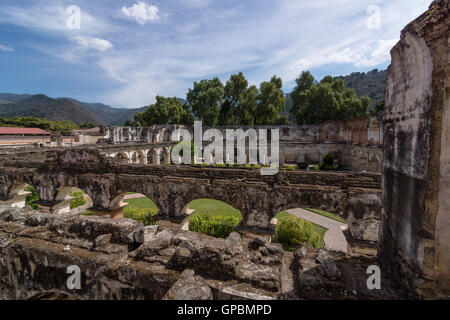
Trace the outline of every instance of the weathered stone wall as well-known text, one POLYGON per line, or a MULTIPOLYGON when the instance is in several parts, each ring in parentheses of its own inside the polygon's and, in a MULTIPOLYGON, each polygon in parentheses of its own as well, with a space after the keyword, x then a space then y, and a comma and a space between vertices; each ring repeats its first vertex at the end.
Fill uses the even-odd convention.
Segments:
MULTIPOLYGON (((270 221, 278 213, 284 210, 302 207, 308 207, 320 209, 335 213, 345 218, 351 217, 350 229, 357 225, 358 220, 377 221, 381 209, 380 202, 367 201, 359 194, 365 194, 380 199, 380 175, 370 174, 295 171, 283 170, 275 176, 261 176, 259 170, 246 169, 161 166, 123 165, 101 155, 96 149, 88 150, 71 149, 58 153, 55 158, 34 167, 29 164, 26 168, 21 168, 19 163, 13 162, 0 169, 0 197, 7 198, 12 187, 19 183, 27 183, 35 187, 43 200, 52 202, 62 187, 77 187, 88 194, 93 201, 94 209, 111 210, 117 197, 129 192, 137 192, 145 195, 155 202, 159 209, 159 218, 176 221, 181 221, 186 218, 185 210, 188 204, 195 199, 206 198, 216 199, 227 203, 241 211, 243 218, 240 226, 245 230, 259 232, 273 232, 270 221)), ((373 241, 372 237, 358 227, 352 234, 356 239, 373 241)))
POLYGON ((388 71, 387 87, 385 100, 384 133, 383 212, 379 255, 388 261, 387 266, 393 266, 396 272, 409 281, 409 285, 420 290, 423 295, 430 296, 440 291, 450 293, 450 287, 450 194, 449 171, 450 166, 449 131, 449 49, 450 1, 440 0, 432 3, 429 10, 403 30, 400 41, 391 51, 392 63, 388 71))
POLYGON ((295 254, 283 251, 280 244, 268 243, 262 239, 244 239, 237 233, 233 233, 226 239, 218 239, 187 231, 172 231, 156 226, 145 227, 141 224, 129 219, 112 220, 106 217, 87 217, 67 214, 55 215, 20 209, 0 208, 0 299, 44 299, 48 297, 68 297, 72 299, 123 300, 160 299, 309 299, 399 299, 407 296, 404 292, 398 291, 393 280, 382 274, 382 290, 368 290, 366 268, 378 262, 373 259, 335 255, 326 251, 302 247, 295 254), (70 265, 80 269, 80 288, 68 289, 67 280, 73 274, 67 272, 70 265))
MULTIPOLYGON (((347 167, 355 171, 361 171, 380 172, 381 165, 382 123, 374 117, 345 121, 329 121, 320 125, 288 126, 272 126, 238 127, 234 126, 213 128, 220 130, 225 138, 227 129, 235 130, 240 129, 246 130, 251 129, 278 129, 280 133, 280 156, 281 164, 290 163, 307 164, 319 164, 326 153, 332 154, 339 164, 347 167), (352 162, 351 159, 356 151, 357 160, 352 162), (367 148, 367 152, 360 152, 360 148, 367 148), (369 157, 373 163, 368 165, 369 157), (361 162, 359 157, 363 157, 361 162)), ((179 128, 184 128, 191 132, 193 138, 193 126, 183 126, 159 125, 145 128, 119 127, 108 127, 110 134, 109 143, 116 145, 134 143, 169 143, 172 133, 179 128)), ((135 158, 146 159, 147 152, 143 150, 140 155, 136 153, 135 158)), ((122 158, 127 158, 132 161, 129 155, 124 154, 122 158)), ((204 133, 210 127, 203 127, 204 133)), ((143 160, 149 164, 155 161, 143 160)))

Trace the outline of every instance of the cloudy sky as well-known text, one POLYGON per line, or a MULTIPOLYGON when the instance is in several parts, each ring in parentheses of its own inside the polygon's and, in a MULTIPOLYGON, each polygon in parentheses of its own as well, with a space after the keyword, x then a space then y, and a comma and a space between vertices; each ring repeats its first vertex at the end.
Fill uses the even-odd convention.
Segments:
POLYGON ((251 84, 258 85, 276 75, 283 78, 285 93, 293 88, 295 78, 304 70, 310 70, 318 80, 326 75, 344 75, 352 72, 386 68, 390 61, 389 50, 398 40, 403 27, 427 9, 432 0, 158 0, 0 0, 0 92, 25 93, 44 93, 53 97, 70 96, 86 102, 102 102, 118 107, 140 107, 152 103, 157 95, 184 97, 194 81, 217 76, 225 82, 231 74, 242 71, 251 84))

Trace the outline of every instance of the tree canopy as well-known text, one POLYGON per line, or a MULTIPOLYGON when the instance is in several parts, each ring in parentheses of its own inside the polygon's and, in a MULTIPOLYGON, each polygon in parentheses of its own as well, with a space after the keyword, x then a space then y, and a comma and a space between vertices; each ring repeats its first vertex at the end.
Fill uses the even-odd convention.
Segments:
POLYGON ((41 118, 31 117, 20 117, 6 118, 0 117, 0 126, 15 127, 35 128, 39 128, 47 131, 60 132, 65 135, 70 135, 72 130, 79 129, 78 125, 70 121, 65 120, 59 121, 53 121, 41 118))
POLYGON ((357 118, 367 115, 370 104, 370 98, 366 97, 357 98, 354 90, 350 88, 346 88, 343 79, 334 80, 331 76, 326 76, 319 82, 316 81, 309 71, 305 71, 296 81, 297 85, 291 95, 293 102, 291 112, 297 124, 317 124, 329 120, 345 120, 357 118))
POLYGON ((260 85, 260 89, 257 98, 257 107, 256 111, 255 124, 260 125, 266 125, 283 124, 287 123, 287 117, 283 116, 282 113, 285 108, 285 97, 282 88, 282 79, 275 76, 268 82, 264 82, 260 85))
POLYGON ((186 109, 177 98, 167 98, 160 96, 156 96, 156 103, 151 105, 143 112, 137 112, 135 115, 135 121, 133 125, 142 126, 150 126, 158 124, 190 124, 192 121, 189 110, 186 109))
POLYGON ((188 91, 186 98, 192 110, 193 114, 207 126, 216 126, 219 122, 219 115, 224 94, 224 87, 221 81, 216 77, 211 80, 202 80, 199 82, 194 82, 194 87, 188 91))
POLYGON ((257 101, 258 89, 254 86, 249 86, 248 82, 245 78, 242 72, 238 74, 232 75, 225 85, 224 92, 224 96, 220 113, 219 121, 221 125, 253 125, 255 121, 254 117, 257 106, 257 101))
POLYGON ((298 124, 315 124, 330 120, 344 120, 357 118, 367 115, 370 102, 368 97, 357 98, 354 89, 346 88, 343 79, 335 79, 330 76, 326 76, 319 82, 314 79, 310 72, 306 71, 295 81, 297 85, 287 99, 282 89, 283 83, 281 78, 274 76, 268 81, 262 82, 258 88, 254 85, 250 85, 242 72, 231 75, 225 86, 217 77, 194 82, 193 88, 188 90, 184 105, 176 98, 156 97, 156 103, 151 105, 143 112, 137 112, 133 122, 128 122, 127 125, 144 126, 150 126, 156 124, 192 124, 195 119, 201 120, 206 126, 229 125, 282 125, 288 123, 288 114, 298 124), (284 111, 287 103, 291 107, 284 111))

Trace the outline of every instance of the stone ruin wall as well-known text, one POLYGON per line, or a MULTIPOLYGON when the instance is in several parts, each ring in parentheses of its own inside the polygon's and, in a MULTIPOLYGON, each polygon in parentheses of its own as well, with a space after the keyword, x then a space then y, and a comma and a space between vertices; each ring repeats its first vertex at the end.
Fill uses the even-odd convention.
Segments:
POLYGON ((172 231, 156 226, 145 227, 140 223, 127 219, 112 220, 107 217, 87 217, 70 214, 55 215, 21 209, 4 208, 0 207, 0 299, 40 299, 55 298, 112 300, 156 300, 160 299, 181 300, 312 299, 396 299, 409 297, 408 293, 397 288, 393 279, 382 273, 383 290, 368 290, 366 283, 367 279, 366 268, 377 263, 375 258, 349 256, 301 246, 296 253, 283 251, 281 245, 268 242, 262 239, 241 238, 239 234, 233 233, 226 239, 218 239, 188 231, 172 231), (69 266, 77 266, 80 270, 80 288, 68 289, 67 282, 70 275, 67 271, 69 266))
POLYGON ((435 295, 450 293, 450 124, 450 107, 449 103, 450 85, 450 40, 449 36, 450 16, 450 5, 448 0, 441 0, 432 2, 429 10, 403 30, 400 41, 391 51, 392 63, 388 70, 384 127, 383 198, 384 211, 382 216, 379 247, 379 255, 387 261, 386 266, 393 266, 392 272, 398 273, 405 282, 423 295, 431 297, 435 295))
MULTIPOLYGON (((214 127, 222 132, 224 138, 226 129, 241 129, 245 130, 252 129, 280 129, 280 159, 282 164, 302 164, 306 165, 320 163, 326 153, 332 154, 339 164, 355 171, 381 172, 381 165, 382 153, 381 146, 383 142, 382 121, 374 117, 368 117, 362 119, 343 121, 329 121, 321 125, 285 126, 272 126, 214 127)), ((116 145, 134 143, 153 143, 170 142, 170 138, 173 131, 179 128, 184 128, 190 131, 193 137, 193 126, 165 125, 158 125, 151 127, 140 128, 126 127, 109 127, 107 131, 109 136, 108 143, 116 145)), ((203 127, 203 133, 210 128, 203 127)))

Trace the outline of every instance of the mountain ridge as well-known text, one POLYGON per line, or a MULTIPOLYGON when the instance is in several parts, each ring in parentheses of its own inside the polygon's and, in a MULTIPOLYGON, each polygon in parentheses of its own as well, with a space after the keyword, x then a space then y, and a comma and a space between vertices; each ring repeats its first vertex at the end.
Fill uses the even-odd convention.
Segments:
MULTIPOLYGON (((89 122, 95 125, 122 125, 128 120, 133 120, 135 113, 144 111, 149 107, 135 108, 131 109, 123 108, 115 108, 102 103, 88 103, 79 101, 70 97, 60 98, 51 98, 43 94, 32 95, 25 94, 0 93, 0 117, 4 117, 9 118, 17 116, 33 116, 39 118, 45 118, 52 121, 67 120, 80 124, 84 124, 89 122)), ((384 98, 387 70, 381 70, 375 69, 366 73, 362 72, 355 72, 345 76, 334 77, 334 79, 343 79, 347 87, 353 88, 358 96, 369 96, 372 100, 371 109, 373 109, 376 103, 384 98)), ((290 99, 290 94, 286 94, 286 107, 283 113, 288 116, 290 121, 293 122, 292 116, 288 113, 292 106, 292 99, 290 99)), ((178 98, 182 104, 186 101, 184 99, 178 98)))

